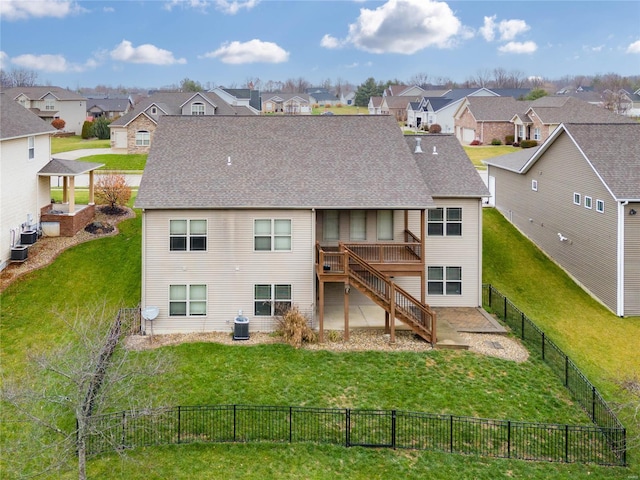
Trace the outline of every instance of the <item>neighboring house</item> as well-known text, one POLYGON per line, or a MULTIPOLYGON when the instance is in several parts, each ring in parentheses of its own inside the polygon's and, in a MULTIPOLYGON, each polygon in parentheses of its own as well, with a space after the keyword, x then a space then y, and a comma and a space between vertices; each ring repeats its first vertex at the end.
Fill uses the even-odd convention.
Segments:
POLYGON ((132 102, 127 98, 87 98, 87 117, 91 117, 93 119, 103 117, 110 120, 123 116, 127 113, 132 105, 132 102))
POLYGON ((38 177, 38 171, 50 161, 50 135, 55 132, 55 128, 15 102, 12 97, 0 92, 0 245, 0 269, 4 269, 12 258, 12 249, 21 243, 21 232, 37 229, 38 214, 41 207, 50 203, 48 179, 38 177))
POLYGON ((494 158, 486 162, 488 166, 489 185, 497 208, 510 221, 596 298, 619 316, 640 316, 640 141, 640 123, 617 124, 561 124, 540 147, 494 158))
POLYGON ((163 117, 159 123, 136 200, 143 213, 142 296, 143 311, 157 307, 158 313, 152 325, 144 320, 141 328, 158 333, 231 330, 239 309, 249 318, 251 330, 273 331, 281 309, 297 306, 323 334, 325 302, 342 301, 345 308, 345 331, 348 336, 349 291, 359 291, 385 310, 392 339, 396 317, 430 342, 436 342, 436 321, 431 306, 478 307, 481 303, 482 214, 481 199, 489 193, 455 138, 446 136, 404 137, 392 116, 273 116, 218 118, 163 117))
POLYGON ((510 96, 499 97, 485 96, 472 96, 465 98, 454 115, 455 135, 461 143, 469 144, 475 140, 488 144, 494 139, 498 139, 504 144, 506 136, 514 134, 514 127, 511 121, 515 113, 525 109, 531 102, 519 101, 510 96))
POLYGON ((389 85, 383 92, 383 97, 390 96, 390 97, 395 96, 420 97, 425 96, 426 91, 422 88, 416 85, 411 86, 407 85, 398 84, 394 85, 389 85))
POLYGON ((349 106, 354 105, 356 93, 355 91, 351 91, 346 94, 342 94, 340 97, 340 103, 343 105, 349 106))
POLYGON ((397 120, 395 121, 406 123, 407 121, 407 111, 409 103, 416 101, 419 101, 419 97, 401 96, 391 96, 387 95, 382 97, 381 107, 381 111, 393 116, 397 120))
POLYGON ((630 117, 640 117, 640 93, 640 89, 633 93, 624 89, 620 89, 615 92, 607 89, 602 93, 602 106, 618 114, 630 117))
POLYGON ((517 113, 513 115, 514 133, 517 141, 534 139, 540 143, 546 141, 561 123, 629 123, 634 121, 628 117, 618 115, 606 109, 588 103, 570 96, 546 96, 531 102, 524 113, 517 113))
POLYGON ((252 107, 244 105, 230 105, 227 100, 234 97, 228 94, 226 99, 213 92, 166 92, 156 93, 137 104, 129 113, 110 123, 111 141, 111 147, 114 151, 128 153, 148 153, 159 118, 166 115, 204 116, 223 115, 256 115, 256 110, 252 107))
POLYGON ((267 93, 266 93, 262 93, 262 113, 267 114, 302 115, 310 115, 312 111, 310 95, 304 94, 267 93))
POLYGON ((225 100, 226 103, 234 107, 241 106, 247 107, 256 115, 260 114, 262 108, 261 103, 260 91, 248 88, 244 89, 236 89, 217 87, 209 91, 225 100))
POLYGON ((383 113, 382 108, 382 104, 383 96, 373 96, 369 98, 368 107, 368 113, 371 115, 382 115, 383 113))
POLYGON ((340 99, 334 94, 330 92, 326 89, 322 87, 312 87, 306 89, 305 92, 309 96, 311 104, 317 104, 321 106, 334 106, 340 103, 340 99))
POLYGON ((87 99, 79 94, 59 87, 49 86, 36 86, 34 87, 15 87, 3 90, 4 94, 26 108, 29 109, 43 120, 50 124, 53 119, 60 118, 65 121, 65 126, 63 130, 73 132, 77 135, 81 135, 83 125, 87 115, 87 99))

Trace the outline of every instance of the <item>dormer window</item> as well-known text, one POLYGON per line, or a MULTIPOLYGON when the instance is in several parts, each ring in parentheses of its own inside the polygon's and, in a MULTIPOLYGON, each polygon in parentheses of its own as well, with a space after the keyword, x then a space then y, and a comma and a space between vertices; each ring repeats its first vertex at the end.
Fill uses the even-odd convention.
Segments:
POLYGON ((191 115, 205 115, 205 107, 203 103, 199 102, 196 102, 191 104, 191 115))
POLYGON ((51 111, 55 110, 55 100, 51 99, 45 99, 45 110, 47 111, 51 111))
POLYGON ((152 107, 151 109, 151 113, 155 115, 157 114, 157 109, 156 107, 152 107))

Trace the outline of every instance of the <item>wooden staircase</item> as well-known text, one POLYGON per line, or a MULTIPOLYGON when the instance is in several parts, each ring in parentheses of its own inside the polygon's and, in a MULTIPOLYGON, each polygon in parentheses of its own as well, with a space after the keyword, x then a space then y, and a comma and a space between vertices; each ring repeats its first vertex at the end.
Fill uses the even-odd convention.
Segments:
POLYGON ((385 275, 355 253, 345 246, 343 250, 345 256, 346 272, 350 285, 356 288, 389 313, 392 319, 396 318, 411 328, 411 330, 425 340, 433 345, 436 343, 436 313, 427 305, 416 299, 385 275))

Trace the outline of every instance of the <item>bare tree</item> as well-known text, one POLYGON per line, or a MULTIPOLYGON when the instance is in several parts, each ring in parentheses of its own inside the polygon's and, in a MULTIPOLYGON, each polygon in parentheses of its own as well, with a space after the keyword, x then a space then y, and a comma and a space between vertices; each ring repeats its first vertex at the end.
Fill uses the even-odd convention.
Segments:
POLYGON ((113 410, 152 408, 151 398, 144 395, 143 385, 150 379, 167 371, 172 363, 170 356, 138 355, 132 360, 130 351, 117 344, 123 335, 121 322, 115 321, 105 306, 95 309, 92 315, 85 317, 77 313, 73 320, 65 322, 67 329, 65 333, 66 344, 51 352, 33 354, 27 371, 17 379, 3 379, 2 399, 6 406, 2 414, 5 421, 24 422, 23 434, 17 436, 4 453, 8 461, 5 474, 17 478, 47 473, 72 465, 77 460, 79 480, 86 479, 87 441, 94 435, 109 439, 108 432, 101 432, 91 417, 113 410), (26 458, 37 459, 31 467, 40 471, 26 471, 23 464, 12 464, 26 458))
POLYGON ((509 77, 507 72, 504 68, 498 67, 493 69, 492 76, 493 74, 493 80, 492 84, 493 88, 507 88, 507 84, 509 77))
POLYGON ((0 68, 0 85, 2 88, 23 87, 31 87, 37 85, 37 81, 38 75, 36 71, 21 68, 17 69, 13 69, 9 71, 0 68))
POLYGON ((247 77, 244 83, 242 88, 247 88, 253 90, 261 90, 262 84, 262 82, 259 77, 247 77))
POLYGON ((488 87, 491 76, 491 72, 487 69, 479 69, 473 78, 476 86, 480 88, 488 87))
POLYGON ((413 75, 408 81, 408 85, 416 85, 426 90, 429 86, 429 76, 426 72, 422 72, 413 75))
POLYGON ((527 79, 523 71, 515 70, 511 70, 509 73, 507 83, 507 88, 512 88, 516 89, 518 88, 522 88, 527 84, 527 79))

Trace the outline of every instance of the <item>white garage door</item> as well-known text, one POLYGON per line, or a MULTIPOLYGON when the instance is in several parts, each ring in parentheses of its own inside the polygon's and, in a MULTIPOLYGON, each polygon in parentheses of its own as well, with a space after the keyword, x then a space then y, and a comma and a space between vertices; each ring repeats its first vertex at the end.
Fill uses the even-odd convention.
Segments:
POLYGON ((471 129, 466 128, 462 128, 462 141, 465 143, 471 143, 475 138, 475 131, 471 129))

